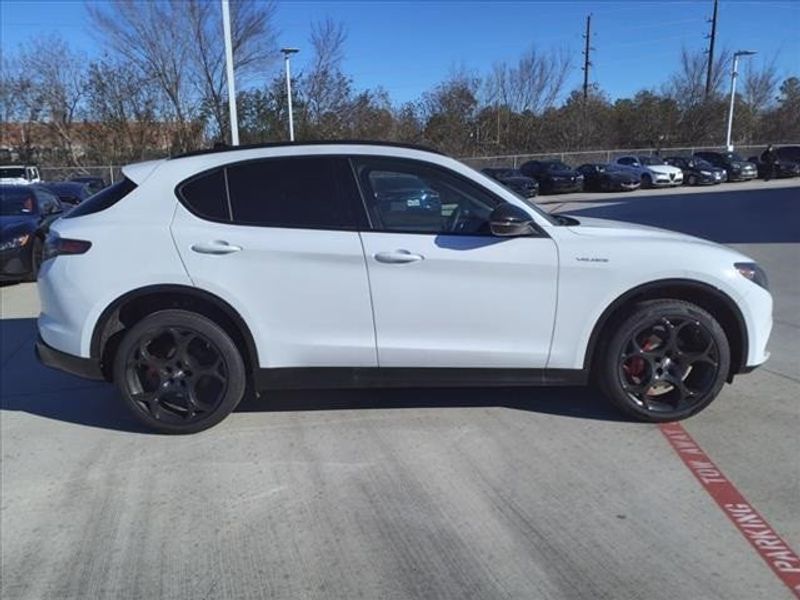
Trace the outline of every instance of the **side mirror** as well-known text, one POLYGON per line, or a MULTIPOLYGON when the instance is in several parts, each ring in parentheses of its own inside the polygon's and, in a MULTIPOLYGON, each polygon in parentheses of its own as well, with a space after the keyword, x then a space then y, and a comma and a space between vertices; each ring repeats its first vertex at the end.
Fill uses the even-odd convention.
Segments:
POLYGON ((530 215, 522 209, 510 203, 503 203, 493 210, 490 216, 490 228, 493 235, 500 237, 509 237, 529 235, 534 232, 533 221, 530 215))

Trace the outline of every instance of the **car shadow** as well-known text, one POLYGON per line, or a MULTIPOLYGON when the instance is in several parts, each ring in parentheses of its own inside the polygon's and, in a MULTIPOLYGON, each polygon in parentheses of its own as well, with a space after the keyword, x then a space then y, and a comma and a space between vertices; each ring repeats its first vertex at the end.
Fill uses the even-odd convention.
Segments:
POLYGON ((668 229, 726 244, 741 243, 800 243, 800 187, 784 187, 772 189, 735 189, 736 184, 725 184, 723 189, 674 195, 666 194, 617 198, 605 205, 565 211, 579 219, 583 216, 632 222, 668 229))
MULTIPOLYGON (((517 388, 431 388, 271 391, 257 398, 253 395, 246 397, 235 411, 241 413, 270 412, 435 408, 496 407, 575 418, 610 421, 630 421, 615 409, 596 391, 588 388, 517 388)), ((7 411, 19 411, 46 418, 84 426, 137 433, 149 433, 128 412, 120 400, 114 386, 108 383, 88 381, 41 365, 35 357, 33 347, 36 336, 35 319, 2 319, 0 323, 0 345, 2 349, 2 367, 0 371, 0 409, 7 411)))

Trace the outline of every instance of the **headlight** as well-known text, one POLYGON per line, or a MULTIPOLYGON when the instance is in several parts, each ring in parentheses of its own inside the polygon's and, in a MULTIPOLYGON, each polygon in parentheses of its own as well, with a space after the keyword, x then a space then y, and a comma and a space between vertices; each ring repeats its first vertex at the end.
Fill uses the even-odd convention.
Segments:
POLYGON ((767 290, 768 290, 768 281, 766 273, 757 263, 735 263, 735 267, 740 274, 754 283, 767 290))
POLYGON ((10 239, 4 242, 0 243, 0 251, 3 251, 22 247, 27 243, 31 236, 28 234, 18 236, 10 239))

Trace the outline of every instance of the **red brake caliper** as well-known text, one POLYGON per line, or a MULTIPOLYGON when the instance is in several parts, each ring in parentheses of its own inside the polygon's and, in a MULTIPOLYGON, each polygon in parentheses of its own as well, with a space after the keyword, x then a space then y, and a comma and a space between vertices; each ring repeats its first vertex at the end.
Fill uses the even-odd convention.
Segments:
MULTIPOLYGON (((623 369, 630 383, 636 384, 637 385, 641 383, 641 376, 644 372, 646 363, 644 359, 640 356, 632 356, 627 359, 623 365, 623 369)), ((642 349, 646 352, 650 351, 655 346, 655 342, 651 339, 649 339, 642 345, 642 349)))

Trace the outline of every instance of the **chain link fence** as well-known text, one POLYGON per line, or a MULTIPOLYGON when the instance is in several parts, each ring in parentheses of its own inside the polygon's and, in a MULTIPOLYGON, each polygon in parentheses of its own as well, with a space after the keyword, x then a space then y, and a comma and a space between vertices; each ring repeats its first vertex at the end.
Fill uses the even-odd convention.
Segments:
MULTIPOLYGON (((558 159, 575 167, 587 163, 607 163, 619 156, 628 155, 651 155, 658 154, 663 157, 674 155, 689 155, 699 151, 719 151, 719 146, 692 146, 690 147, 619 149, 572 152, 531 153, 496 156, 466 157, 459 158, 462 162, 477 169, 496 167, 517 168, 528 160, 545 159, 558 159)), ((96 166, 68 167, 51 166, 38 168, 43 180, 48 181, 68 180, 76 176, 94 176, 103 178, 110 185, 121 178, 122 165, 98 165, 96 166)), ((765 148, 766 144, 736 146, 736 152, 746 159, 752 156, 759 156, 765 148)))

